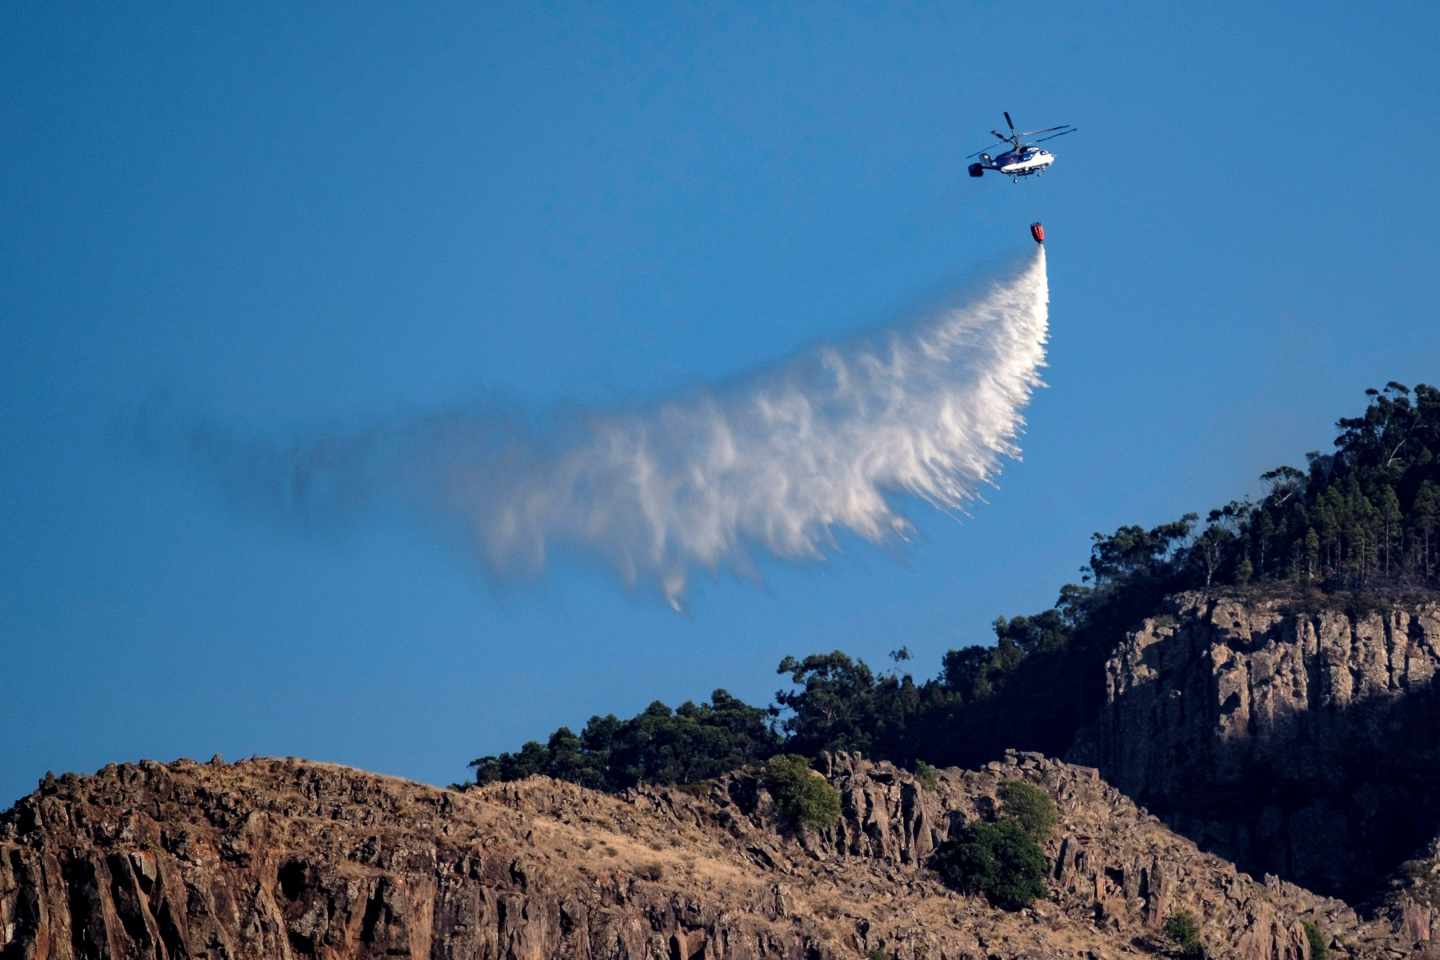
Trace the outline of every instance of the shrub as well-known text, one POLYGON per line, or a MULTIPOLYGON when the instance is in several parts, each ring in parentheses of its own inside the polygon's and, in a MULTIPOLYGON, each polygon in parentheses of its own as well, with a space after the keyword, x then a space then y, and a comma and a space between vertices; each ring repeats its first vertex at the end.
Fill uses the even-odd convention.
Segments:
POLYGON ((1321 931, 1315 923, 1306 920, 1303 924, 1310 950, 1310 960, 1326 960, 1328 953, 1328 939, 1321 931))
POLYGON ((914 772, 916 778, 927 790, 934 791, 938 785, 938 775, 935 767, 923 760, 916 760, 914 772))
POLYGON ((1201 960, 1205 954, 1200 939, 1199 926, 1193 915, 1187 911, 1178 911, 1168 916, 1163 927, 1163 932, 1178 948, 1181 956, 1190 960, 1201 960))
POLYGON ((808 761, 802 756, 786 754, 771 758, 767 763, 765 773, 765 785, 774 798, 782 816, 796 826, 822 830, 833 825, 838 819, 841 811, 839 794, 824 778, 810 769, 808 761))
POLYGON ((1002 803, 1001 816, 1016 823, 1039 844, 1048 839, 1058 819, 1058 810, 1055 803, 1043 790, 1028 782, 1021 780, 1008 780, 1001 783, 998 793, 1002 803))
POLYGON ((994 905, 1007 909, 1019 909, 1045 895, 1048 860, 1033 837, 1014 820, 1003 820, 999 822, 968 824, 959 836, 943 843, 932 857, 931 864, 946 884, 962 892, 984 894, 994 905))

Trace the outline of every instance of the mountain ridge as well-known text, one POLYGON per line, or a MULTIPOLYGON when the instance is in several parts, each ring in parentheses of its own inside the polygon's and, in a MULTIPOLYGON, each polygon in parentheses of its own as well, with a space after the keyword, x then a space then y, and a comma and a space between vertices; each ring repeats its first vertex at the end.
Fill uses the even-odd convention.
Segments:
POLYGON ((1383 957, 1399 939, 1391 927, 1362 922, 1348 906, 1271 877, 1259 882, 1174 834, 1101 780, 1095 770, 1017 752, 978 771, 941 770, 931 788, 904 770, 843 753, 824 755, 820 772, 841 792, 842 817, 833 828, 820 832, 785 828, 758 773, 743 770, 697 785, 606 794, 542 777, 461 792, 300 760, 110 765, 95 775, 51 778, 0 818, 0 957, 32 960, 94 956, 197 957, 435 957, 747 960, 886 956, 910 960, 1146 956, 1163 947, 1162 924, 1175 909, 1195 910, 1214 955, 1257 960, 1309 960, 1302 920, 1319 924, 1336 939, 1335 956, 1383 957), (992 814, 1002 781, 1026 778, 1049 792, 1060 806, 1060 827, 1046 848, 1053 898, 1013 914, 946 889, 923 866, 928 852, 960 825, 992 814))

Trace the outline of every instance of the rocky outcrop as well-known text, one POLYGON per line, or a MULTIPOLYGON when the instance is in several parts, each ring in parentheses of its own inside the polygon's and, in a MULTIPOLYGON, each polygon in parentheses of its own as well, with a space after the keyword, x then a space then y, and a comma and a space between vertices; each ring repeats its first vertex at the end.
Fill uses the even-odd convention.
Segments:
POLYGON ((824 773, 842 794, 843 819, 823 833, 786 831, 758 777, 743 771, 694 787, 638 790, 616 797, 541 778, 457 793, 329 765, 283 760, 110 766, 93 776, 52 778, 0 818, 0 957, 33 960, 106 957, 313 958, 363 957, 633 960, 790 960, 881 956, 906 960, 1018 958, 1120 958, 1150 954, 1166 915, 1185 908, 1199 916, 1211 955, 1256 960, 1307 960, 1302 921, 1312 921, 1346 944, 1337 956, 1387 957, 1389 929, 1365 927, 1345 905, 1270 878, 1260 883, 1167 830, 1089 770, 1030 755, 1012 755, 979 771, 944 771, 928 786, 896 768, 843 754, 826 758, 824 773), (1050 843, 1054 897, 1010 914, 945 889, 923 867, 928 854, 966 821, 993 813, 1002 781, 1019 777, 1040 785, 1057 800, 1062 819, 1050 843))
POLYGON ((1273 872, 1325 891, 1363 900, 1375 896, 1385 876, 1440 830, 1440 766, 1435 741, 1440 718, 1434 678, 1440 666, 1440 603, 1412 599, 1363 610, 1331 599, 1262 598, 1191 593, 1174 597, 1161 615, 1146 620, 1119 647, 1106 666, 1106 703, 1099 721, 1078 739, 1072 758, 1095 764, 1120 789, 1156 810, 1180 831, 1252 870, 1273 872))

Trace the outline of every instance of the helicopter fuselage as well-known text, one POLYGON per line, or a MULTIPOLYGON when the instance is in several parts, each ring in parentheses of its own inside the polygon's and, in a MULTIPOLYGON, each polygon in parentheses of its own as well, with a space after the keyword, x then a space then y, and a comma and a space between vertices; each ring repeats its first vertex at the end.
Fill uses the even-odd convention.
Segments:
POLYGON ((1011 150, 997 156, 992 159, 982 155, 981 159, 983 168, 994 170, 1008 176, 1019 177, 1041 173, 1054 162, 1054 155, 1042 148, 1028 146, 1015 150, 1011 150))

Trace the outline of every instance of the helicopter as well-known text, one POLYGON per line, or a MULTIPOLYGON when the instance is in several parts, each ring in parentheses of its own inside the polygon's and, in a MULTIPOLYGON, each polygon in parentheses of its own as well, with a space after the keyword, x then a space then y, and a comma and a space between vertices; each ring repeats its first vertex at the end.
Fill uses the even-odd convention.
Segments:
POLYGON ((1033 131, 1016 131, 1008 111, 1003 113, 1009 130, 1008 135, 992 129, 992 134, 1010 146, 1007 150, 994 157, 984 150, 971 155, 965 159, 979 158, 979 162, 971 163, 968 168, 970 177, 981 177, 985 170, 992 170, 1010 176, 1013 183, 1022 177, 1041 174, 1055 161, 1054 155, 1036 144, 1077 131, 1071 123, 1033 131), (1049 134, 1032 143, 1024 143, 1023 138, 1038 134, 1049 134))

